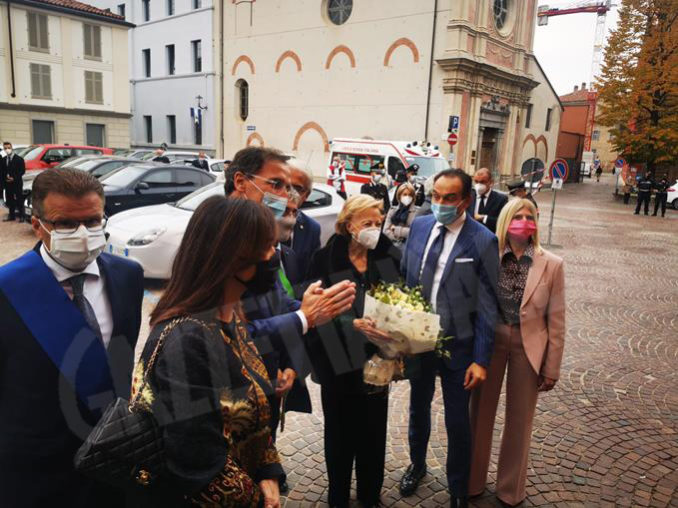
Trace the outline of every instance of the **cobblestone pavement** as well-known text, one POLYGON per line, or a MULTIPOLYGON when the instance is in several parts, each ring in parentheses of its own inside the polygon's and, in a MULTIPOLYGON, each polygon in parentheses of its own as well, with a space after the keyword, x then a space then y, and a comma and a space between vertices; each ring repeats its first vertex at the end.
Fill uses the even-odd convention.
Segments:
MULTIPOLYGON (((678 212, 668 209, 666 218, 634 216, 632 208, 612 199, 613 182, 607 174, 598 185, 592 180, 566 187, 557 197, 552 250, 566 259, 567 317, 568 330, 561 379, 553 392, 540 396, 535 422, 525 506, 678 506, 678 212)), ((446 441, 441 395, 438 388, 433 406, 432 438, 428 458, 429 473, 413 498, 401 499, 396 486, 408 461, 407 431, 408 383, 396 383, 391 394, 386 471, 382 500, 386 506, 448 506, 445 477, 446 441)), ((288 414, 286 429, 278 440, 292 490, 282 502, 285 507, 326 506, 327 485, 323 452, 322 416, 317 385, 310 385, 315 410, 312 415, 288 414)), ((0 223, 0 264, 30 248, 34 239, 23 225, 0 223)), ((503 407, 500 403, 489 483, 485 494, 471 503, 478 508, 500 506, 493 494, 497 445, 501 431, 503 407)), ((541 210, 540 224, 542 237, 546 241, 551 199, 550 191, 537 195, 541 210)), ((145 310, 152 308, 159 286, 149 282, 145 310)))

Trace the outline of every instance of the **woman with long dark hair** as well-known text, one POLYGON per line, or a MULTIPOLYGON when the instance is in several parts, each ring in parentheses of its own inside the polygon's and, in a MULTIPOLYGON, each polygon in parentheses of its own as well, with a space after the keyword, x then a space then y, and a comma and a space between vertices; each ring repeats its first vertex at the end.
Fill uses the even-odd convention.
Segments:
POLYGON ((239 300, 244 291, 261 292, 270 290, 277 273, 267 261, 275 254, 276 228, 272 212, 252 201, 213 196, 200 205, 191 218, 173 265, 172 275, 166 291, 151 314, 152 331, 134 373, 132 396, 141 388, 141 397, 162 429, 167 469, 153 490, 137 503, 144 506, 173 506, 196 505, 279 508, 278 478, 282 472, 280 460, 272 441, 269 425, 270 408, 266 396, 272 388, 260 355, 248 335, 241 316, 239 300), (145 384, 141 382, 145 368, 154 355, 155 361, 145 384))

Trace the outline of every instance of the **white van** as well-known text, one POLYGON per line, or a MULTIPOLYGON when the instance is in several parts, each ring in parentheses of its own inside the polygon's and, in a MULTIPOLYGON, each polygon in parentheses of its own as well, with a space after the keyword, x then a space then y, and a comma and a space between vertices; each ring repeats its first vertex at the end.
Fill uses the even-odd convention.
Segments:
POLYGON ((346 191, 349 197, 360 193, 360 186, 370 181, 370 171, 373 165, 382 163, 386 171, 392 184, 397 172, 415 163, 419 166, 418 179, 425 180, 435 175, 440 171, 448 168, 449 164, 436 147, 427 146, 423 147, 415 142, 336 138, 331 141, 328 167, 336 157, 345 162, 346 178, 346 191))

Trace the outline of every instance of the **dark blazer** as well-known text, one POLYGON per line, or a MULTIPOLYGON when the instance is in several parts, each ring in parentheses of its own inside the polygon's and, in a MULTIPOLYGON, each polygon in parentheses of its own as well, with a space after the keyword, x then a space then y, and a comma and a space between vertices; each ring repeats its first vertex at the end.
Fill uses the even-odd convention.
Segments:
POLYGON ((191 162, 191 164, 195 167, 209 172, 209 168, 208 163, 206 159, 200 160, 201 159, 196 159, 191 162))
POLYGON ((379 200, 383 200, 384 206, 383 212, 387 213, 390 207, 390 200, 388 194, 388 190, 387 186, 381 183, 376 184, 371 181, 362 185, 360 191, 361 194, 367 194, 379 200))
POLYGON ((3 189, 8 189, 12 187, 22 189, 23 185, 22 178, 25 173, 25 162, 23 158, 16 154, 12 154, 10 163, 9 158, 11 157, 7 156, 1 159, 0 160, 0 191, 3 189), (7 176, 14 178, 14 183, 8 183, 6 180, 7 176))
MULTIPOLYGON (((493 189, 490 193, 489 197, 486 199, 485 208, 483 215, 487 215, 486 223, 483 223, 488 229, 494 233, 496 230, 497 219, 501 211, 508 201, 508 196, 493 189)), ((473 199, 469 211, 472 216, 475 209, 475 203, 478 198, 474 189, 473 192, 473 199)))
POLYGON ((336 318, 332 321, 311 331, 306 337, 307 347, 315 379, 322 384, 345 382, 352 384, 362 382, 362 371, 364 364, 377 350, 376 346, 372 345, 365 336, 353 328, 353 320, 363 316, 365 295, 370 288, 382 281, 389 282, 397 282, 399 278, 400 251, 385 235, 381 235, 377 247, 373 250, 368 251, 368 265, 366 273, 362 275, 354 268, 348 256, 349 239, 342 235, 335 234, 328 241, 327 245, 315 254, 308 272, 307 280, 322 280, 324 288, 343 280, 349 280, 356 283, 356 296, 352 309, 336 318))
POLYGON ((321 232, 320 224, 315 220, 300 210, 294 230, 291 246, 296 256, 298 274, 303 278, 307 271, 313 255, 320 249, 321 244, 320 240, 321 232))
MULTIPOLYGON (((440 316, 444 337, 454 337, 444 345, 452 354, 443 360, 448 369, 466 369, 472 362, 488 367, 493 350, 495 325, 498 311, 496 296, 499 260, 497 238, 486 228, 473 219, 467 210, 466 218, 446 264, 437 295, 437 312, 440 316)), ((437 222, 432 214, 415 219, 411 227, 401 266, 406 283, 413 287, 418 285, 424 253, 430 235, 437 222)), ((427 364, 432 354, 416 355, 427 364)))
MULTIPOLYGON (((95 483, 75 472, 72 458, 98 417, 76 402, 75 392, 30 331, 6 295, 0 291, 0 402, 0 476, 3 486, 0 490, 0 506, 9 508, 47 506, 89 507, 94 506, 121 506, 120 493, 95 483)), ((141 311, 143 295, 143 270, 137 263, 102 253, 97 260, 111 306, 114 326, 107 352, 109 366, 114 383, 116 395, 127 398, 129 394, 135 349, 141 322, 141 311)), ((44 306, 48 310, 51 303, 43 301, 40 287, 26 287, 26 291, 31 291, 36 305, 44 306)), ((14 277, 22 277, 18 272, 14 277)), ((113 394, 106 398, 112 400, 113 394)))
POLYGON ((281 259, 282 264, 285 271, 285 274, 290 283, 294 286, 296 297, 300 297, 301 288, 300 286, 304 280, 305 272, 301 272, 301 264, 299 260, 299 257, 293 249, 286 245, 282 244, 280 247, 281 259))
POLYGON ((160 162, 168 164, 170 163, 169 157, 163 155, 161 156, 157 156, 152 159, 153 162, 160 162))
POLYGON ((278 281, 274 289, 264 295, 255 296, 246 292, 241 299, 244 311, 248 322, 247 328, 263 359, 270 378, 275 385, 278 369, 292 368, 297 374, 298 381, 295 385, 300 383, 304 386, 296 388, 295 395, 287 398, 286 410, 305 412, 311 412, 311 405, 310 396, 302 381, 307 365, 302 337, 303 333, 302 324, 295 312, 300 309, 300 302, 289 297, 278 281))

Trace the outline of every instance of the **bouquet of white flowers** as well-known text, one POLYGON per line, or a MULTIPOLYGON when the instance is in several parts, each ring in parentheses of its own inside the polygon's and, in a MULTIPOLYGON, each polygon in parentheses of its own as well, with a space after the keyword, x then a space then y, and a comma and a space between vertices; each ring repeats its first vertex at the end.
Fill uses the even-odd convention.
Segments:
POLYGON ((372 357, 367 363, 364 370, 365 382, 380 386, 387 385, 400 370, 398 358, 403 355, 411 355, 440 349, 440 317, 432 312, 432 307, 423 297, 420 287, 410 288, 402 284, 390 284, 382 283, 368 292, 365 298, 364 317, 372 320, 376 328, 388 334, 392 340, 387 342, 372 340, 380 349, 380 353, 372 357))

